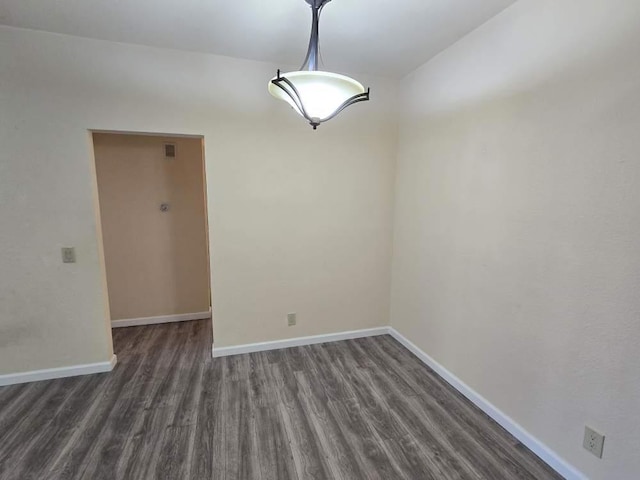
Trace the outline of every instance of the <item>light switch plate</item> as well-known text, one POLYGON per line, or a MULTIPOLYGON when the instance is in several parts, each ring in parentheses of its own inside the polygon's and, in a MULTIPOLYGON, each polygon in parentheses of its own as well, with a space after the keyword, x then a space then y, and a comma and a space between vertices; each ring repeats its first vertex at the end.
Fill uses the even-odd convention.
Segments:
POLYGON ((76 263, 75 247, 62 247, 61 251, 62 255, 62 259, 63 263, 76 263))

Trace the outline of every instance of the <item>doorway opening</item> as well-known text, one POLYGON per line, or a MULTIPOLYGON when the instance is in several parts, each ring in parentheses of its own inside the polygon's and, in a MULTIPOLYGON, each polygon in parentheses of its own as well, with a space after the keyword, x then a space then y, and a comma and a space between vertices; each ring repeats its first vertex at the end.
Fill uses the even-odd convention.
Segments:
POLYGON ((207 216, 206 183, 204 163, 204 137, 123 133, 117 132, 92 132, 107 293, 112 328, 128 327, 211 318, 210 267, 207 216))

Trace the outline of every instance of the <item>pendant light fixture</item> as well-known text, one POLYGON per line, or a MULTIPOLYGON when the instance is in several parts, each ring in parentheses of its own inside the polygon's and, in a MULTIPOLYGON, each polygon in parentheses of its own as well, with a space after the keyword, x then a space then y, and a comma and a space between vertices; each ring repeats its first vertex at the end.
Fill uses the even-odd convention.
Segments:
POLYGON ((318 70, 319 26, 319 18, 322 8, 332 0, 304 0, 311 6, 312 14, 312 28, 308 51, 303 65, 299 71, 283 73, 278 70, 277 75, 269 83, 269 91, 271 95, 288 103, 311 124, 314 130, 322 123, 333 118, 350 105, 360 102, 369 100, 370 89, 366 89, 355 80, 343 75, 318 70))

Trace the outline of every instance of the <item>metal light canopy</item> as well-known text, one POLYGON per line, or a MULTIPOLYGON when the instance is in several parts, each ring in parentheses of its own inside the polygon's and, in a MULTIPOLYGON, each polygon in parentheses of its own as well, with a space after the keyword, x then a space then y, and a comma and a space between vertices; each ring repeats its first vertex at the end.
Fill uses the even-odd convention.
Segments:
POLYGON ((370 89, 366 89, 355 80, 343 75, 328 72, 318 71, 319 21, 320 12, 325 5, 332 0, 304 0, 312 7, 312 28, 308 51, 304 64, 299 71, 283 73, 278 70, 277 75, 269 83, 268 89, 271 95, 288 103, 311 124, 314 130, 322 123, 333 118, 350 105, 360 102, 369 100, 370 89))

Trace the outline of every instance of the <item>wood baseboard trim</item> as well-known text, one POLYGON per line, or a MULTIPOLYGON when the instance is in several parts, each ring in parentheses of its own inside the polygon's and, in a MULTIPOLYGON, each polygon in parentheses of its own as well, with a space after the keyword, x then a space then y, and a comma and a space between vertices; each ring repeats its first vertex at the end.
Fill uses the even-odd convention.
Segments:
POLYGON ((179 314, 159 316, 112 320, 111 323, 111 328, 119 328, 137 326, 149 325, 165 323, 178 322, 206 319, 211 318, 211 311, 203 312, 183 314, 179 314))
POLYGON ((404 346, 458 391, 499 424, 533 452, 553 469, 568 480, 588 480, 586 476, 563 459, 543 443, 528 432, 521 426, 439 363, 392 327, 389 327, 389 334, 404 346))
POLYGON ((351 331, 295 338, 273 341, 217 348, 213 345, 212 354, 214 358, 256 352, 274 350, 299 346, 326 343, 350 339, 360 338, 372 336, 384 335, 389 333, 388 327, 380 327, 375 328, 351 331))
POLYGON ((4 386, 16 384, 33 382, 61 378, 84 375, 109 372, 114 368, 117 362, 117 358, 114 354, 110 361, 88 364, 30 371, 11 374, 0 375, 0 386, 4 386))

